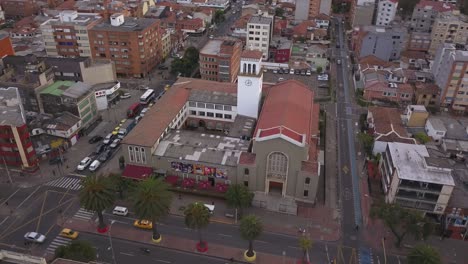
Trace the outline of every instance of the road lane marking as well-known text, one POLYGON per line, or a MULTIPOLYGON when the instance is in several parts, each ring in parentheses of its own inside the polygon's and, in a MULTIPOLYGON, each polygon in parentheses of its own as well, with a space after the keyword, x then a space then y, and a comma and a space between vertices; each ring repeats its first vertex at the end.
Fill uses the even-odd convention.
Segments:
POLYGON ((232 237, 232 235, 223 234, 219 233, 218 235, 225 237, 232 237))
POLYGON ((261 240, 255 240, 255 242, 261 243, 268 244, 269 242, 261 240))
POLYGON ((44 196, 41 208, 39 215, 39 217, 36 228, 36 232, 40 232, 38 231, 39 229, 42 217, 43 211, 44 211, 45 203, 47 199, 48 193, 48 191, 46 191, 44 196))
POLYGON ((9 216, 5 217, 5 219, 0 223, 0 227, 8 218, 9 220, 9 216))
POLYGON ((34 196, 34 193, 38 191, 41 187, 42 186, 38 186, 34 191, 19 204, 16 208, 17 209, 19 209, 33 194, 34 196))
POLYGON ((7 198, 3 201, 1 202, 4 203, 8 201, 10 200, 8 199, 11 199, 19 190, 20 192, 20 188, 19 188, 7 198))
POLYGON ((164 260, 156 259, 152 259, 155 261, 165 263, 170 263, 172 262, 164 260))
POLYGON ((130 253, 120 252, 120 254, 130 256, 135 256, 135 255, 130 253))
POLYGON ((299 249, 301 248, 294 246, 288 246, 288 248, 299 249))

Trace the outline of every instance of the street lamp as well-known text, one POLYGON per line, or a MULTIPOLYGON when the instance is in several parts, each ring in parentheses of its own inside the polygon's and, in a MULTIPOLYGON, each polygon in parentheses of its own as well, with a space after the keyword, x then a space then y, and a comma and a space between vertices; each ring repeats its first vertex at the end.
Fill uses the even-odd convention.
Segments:
POLYGON ((115 223, 115 220, 112 220, 109 227, 108 234, 108 235, 110 246, 111 251, 112 255, 113 264, 117 264, 116 262, 115 255, 112 243, 111 232, 112 225, 115 223))

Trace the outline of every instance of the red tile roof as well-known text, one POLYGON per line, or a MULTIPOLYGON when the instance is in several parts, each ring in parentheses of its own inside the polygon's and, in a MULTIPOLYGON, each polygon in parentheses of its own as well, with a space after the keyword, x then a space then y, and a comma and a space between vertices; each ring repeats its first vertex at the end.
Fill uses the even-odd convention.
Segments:
POLYGON ((141 180, 147 178, 152 174, 153 170, 151 167, 146 167, 134 165, 126 165, 126 166, 122 174, 122 177, 130 178, 132 179, 141 180))
POLYGON ((302 143, 302 137, 298 135, 305 135, 305 143, 309 144, 312 135, 318 135, 318 124, 315 129, 315 123, 318 123, 318 117, 314 117, 314 92, 310 90, 301 82, 294 80, 289 80, 281 83, 270 88, 261 111, 257 124, 254 135, 264 136, 271 136, 273 132, 280 133, 302 143), (257 134, 260 129, 263 131, 257 134))
POLYGON ((250 165, 255 164, 256 160, 256 154, 248 152, 242 152, 239 159, 239 164, 241 164, 250 165))
POLYGON ((237 93, 237 87, 235 83, 223 83, 198 79, 186 78, 179 78, 178 80, 145 115, 145 116, 123 141, 123 144, 142 146, 153 147, 173 119, 175 118, 187 101, 191 90, 198 90, 217 91, 231 93, 237 93))
POLYGON ((388 68, 392 66, 393 64, 390 62, 385 61, 373 55, 369 55, 364 57, 363 57, 359 60, 359 64, 363 65, 360 67, 363 69, 364 69, 368 67, 379 66, 384 68, 388 68))
POLYGON ((241 58, 245 58, 260 59, 262 58, 262 53, 261 51, 253 50, 244 50, 242 53, 241 58))
POLYGON ((425 0, 421 0, 416 6, 417 8, 421 8, 430 7, 434 10, 440 12, 445 12, 449 11, 456 10, 456 6, 452 4, 441 2, 443 1, 435 1, 425 0))
POLYGON ((312 27, 316 27, 316 22, 312 20, 306 20, 308 21, 304 21, 298 25, 293 28, 293 34, 296 35, 301 35, 301 36, 309 34, 307 28, 312 27))
POLYGON ((373 126, 370 131, 379 141, 392 142, 410 143, 410 144, 415 142, 410 138, 408 136, 407 132, 402 123, 400 115, 400 110, 396 108, 380 107, 373 106, 368 108, 368 112, 372 114, 372 120, 369 115, 367 120, 370 125, 372 124, 373 126))

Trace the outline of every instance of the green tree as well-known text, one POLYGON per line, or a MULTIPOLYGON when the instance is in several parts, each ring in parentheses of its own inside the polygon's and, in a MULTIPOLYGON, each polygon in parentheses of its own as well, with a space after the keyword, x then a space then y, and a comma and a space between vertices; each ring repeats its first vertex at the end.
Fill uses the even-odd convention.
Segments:
POLYGON ((263 230, 263 225, 259 218, 254 215, 249 215, 241 219, 240 226, 240 231, 241 237, 249 242, 249 247, 247 252, 246 253, 247 257, 251 257, 255 256, 255 253, 253 249, 253 241, 258 238, 261 234, 263 230))
POLYGON ((441 264, 442 262, 439 252, 431 246, 422 244, 423 245, 419 245, 412 249, 408 256, 408 264, 441 264))
POLYGON ((136 183, 134 181, 124 177, 122 177, 122 175, 114 173, 110 173, 108 176, 112 183, 115 189, 119 194, 119 199, 124 199, 124 194, 128 192, 131 192, 131 189, 135 187, 136 183))
POLYGON ((228 205, 229 206, 239 210, 239 213, 242 217, 243 211, 243 209, 248 207, 251 206, 251 205, 254 195, 246 186, 239 184, 234 184, 229 187, 225 194, 225 198, 228 205))
POLYGON ((184 55, 184 59, 186 59, 188 63, 193 64, 198 64, 199 58, 199 52, 197 48, 193 47, 188 47, 185 52, 184 55))
POLYGON ((309 251, 312 247, 312 241, 309 237, 305 236, 301 236, 300 238, 299 236, 299 246, 303 252, 302 260, 302 264, 306 264, 309 263, 310 259, 309 258, 309 251))
POLYGON ((414 138, 418 140, 420 143, 425 144, 431 141, 431 138, 423 132, 419 132, 414 135, 414 138))
POLYGON ((403 208, 397 204, 389 204, 384 202, 380 202, 371 208, 371 217, 381 219, 384 223, 390 230, 396 238, 396 246, 400 247, 402 242, 408 233, 409 234, 413 235, 416 239, 425 238, 428 236, 431 229, 426 226, 431 224, 426 222, 422 214, 416 211, 403 208))
POLYGON ((195 69, 198 67, 199 55, 199 51, 194 47, 191 47, 187 48, 182 59, 177 58, 172 61, 171 66, 171 73, 174 74, 180 73, 184 77, 190 77, 195 69))
POLYGON ((224 11, 220 10, 217 10, 214 15, 214 19, 213 20, 215 24, 217 24, 221 23, 225 21, 225 18, 224 11))
POLYGON ((316 69, 316 70, 318 74, 322 73, 323 69, 321 66, 318 66, 316 69))
POLYGON ((283 8, 278 7, 278 8, 275 9, 275 16, 279 17, 283 17, 285 12, 283 8))
POLYGON ((82 179, 82 183, 83 187, 79 194, 79 198, 81 206, 86 209, 97 212, 99 220, 99 225, 97 226, 101 229, 105 228, 104 218, 102 212, 107 208, 113 205, 115 200, 115 191, 114 187, 109 178, 92 175, 82 179))
POLYGON ((96 249, 87 241, 77 240, 79 241, 72 241, 71 244, 64 246, 59 246, 55 251, 55 258, 61 258, 68 259, 76 261, 88 263, 88 262, 96 260, 96 249))
POLYGON ((359 141, 362 143, 365 151, 368 156, 372 156, 372 152, 374 143, 374 138, 370 135, 366 133, 359 133, 358 136, 359 141))
POLYGON ((199 238, 199 244, 201 248, 205 248, 205 243, 202 239, 202 234, 201 229, 205 228, 209 224, 211 215, 209 210, 204 204, 197 202, 191 204, 186 208, 184 212, 185 218, 185 222, 186 226, 197 231, 199 238))
POLYGON ((160 179, 152 178, 147 178, 147 179, 138 183, 132 195, 134 203, 134 208, 136 216, 140 219, 152 220, 152 232, 153 230, 152 239, 155 241, 159 241, 161 237, 157 229, 157 221, 166 216, 167 216, 170 210, 170 206, 172 201, 172 194, 168 189, 168 185, 160 179))

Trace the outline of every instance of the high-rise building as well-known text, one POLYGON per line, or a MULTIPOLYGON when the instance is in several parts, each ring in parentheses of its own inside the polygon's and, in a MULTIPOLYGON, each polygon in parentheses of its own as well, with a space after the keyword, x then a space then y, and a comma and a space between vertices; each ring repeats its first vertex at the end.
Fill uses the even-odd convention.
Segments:
POLYGON ((442 2, 433 1, 425 0, 421 0, 415 7, 411 18, 410 31, 429 33, 432 31, 432 27, 438 14, 444 12, 450 12, 456 9, 454 5, 442 2))
POLYGON ((242 43, 239 39, 233 38, 223 38, 221 39, 216 39, 208 41, 199 53, 200 63, 200 73, 202 79, 223 82, 236 82, 240 63, 240 57, 242 49, 242 43))
POLYGON ((455 10, 451 12, 439 13, 434 23, 432 28, 431 37, 432 41, 429 50, 430 55, 434 55, 438 48, 442 46, 445 43, 451 43, 465 45, 468 38, 468 16, 461 14, 459 10, 455 10))
POLYGON ((359 26, 365 26, 372 25, 373 21, 373 17, 375 10, 375 4, 376 6, 375 0, 359 0, 357 1, 351 1, 350 16, 351 21, 351 25, 354 27, 359 26))
POLYGON ((40 9, 39 6, 38 2, 35 0, 2 0, 1 3, 3 11, 4 9, 5 17, 8 18, 22 18, 31 16, 36 15, 38 14, 40 9))
POLYGON ((435 82, 441 90, 440 101, 441 106, 446 107, 458 112, 468 112, 468 51, 462 50, 458 50, 454 44, 445 44, 439 48, 436 53, 432 69, 432 74, 433 72, 435 82))
POLYGON ((265 16, 257 15, 259 16, 252 16, 247 24, 247 30, 246 49, 253 50, 257 50, 262 52, 264 61, 268 59, 270 41, 272 37, 273 27, 273 17, 265 16))
POLYGON ((48 56, 77 57, 91 57, 91 47, 88 35, 88 30, 97 24, 98 24, 101 18, 98 14, 90 13, 78 13, 77 11, 68 10, 60 12, 60 13, 58 18, 53 18, 46 21, 39 26, 44 40, 46 52, 48 56))
POLYGON ((114 14, 110 17, 110 21, 104 20, 89 30, 89 40, 92 50, 91 54, 93 58, 106 58, 112 60, 115 64, 117 74, 121 76, 125 76, 141 78, 146 77, 155 66, 160 63, 162 56, 162 49, 160 32, 159 30, 160 20, 147 18, 143 18, 125 17, 121 14, 114 14))
POLYGON ((399 60, 401 51, 406 47, 407 35, 407 30, 403 27, 388 27, 388 28, 373 26, 365 26, 357 29, 353 35, 352 46, 358 58, 361 58, 369 55, 373 55, 385 61, 399 60))
POLYGON ((385 26, 389 25, 389 23, 393 21, 395 17, 398 5, 398 0, 380 0, 378 3, 376 21, 375 25, 380 26, 385 26))
POLYGON ((296 0, 295 4, 296 4, 294 20, 299 22, 310 19, 319 15, 319 14, 323 14, 330 15, 331 7, 331 0, 296 0))
POLYGON ((6 89, 0 88, 0 111, 2 114, 2 121, 0 124, 0 155, 2 164, 21 168, 25 170, 36 170, 38 161, 30 136, 26 121, 25 113, 21 101, 20 95, 17 88, 11 87, 6 89))

